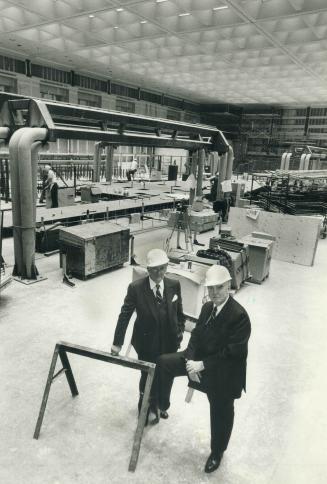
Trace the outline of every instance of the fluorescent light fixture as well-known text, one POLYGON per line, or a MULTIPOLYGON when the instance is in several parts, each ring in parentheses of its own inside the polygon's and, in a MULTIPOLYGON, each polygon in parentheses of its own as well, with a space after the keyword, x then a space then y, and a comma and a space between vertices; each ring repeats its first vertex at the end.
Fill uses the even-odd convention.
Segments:
POLYGON ((123 11, 125 9, 121 8, 116 8, 116 11, 119 12, 123 11))
POLYGON ((189 16, 192 14, 188 12, 184 13, 182 13, 178 15, 180 17, 189 16))
POLYGON ((91 18, 91 19, 95 17, 92 13, 91 15, 90 13, 89 18, 91 18))
POLYGON ((120 28, 117 26, 112 27, 115 29, 116 29, 120 28))
POLYGON ((168 1, 166 0, 156 0, 156 3, 162 3, 168 1))
POLYGON ((147 22, 147 20, 143 20, 139 22, 142 24, 146 24, 147 22))
POLYGON ((215 7, 214 6, 213 11, 221 10, 229 8, 228 7, 226 4, 225 6, 215 7))

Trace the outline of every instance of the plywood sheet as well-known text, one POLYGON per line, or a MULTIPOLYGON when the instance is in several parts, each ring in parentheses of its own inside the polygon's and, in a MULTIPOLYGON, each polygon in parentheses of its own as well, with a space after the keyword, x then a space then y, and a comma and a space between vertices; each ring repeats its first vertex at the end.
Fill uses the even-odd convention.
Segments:
POLYGON ((265 232, 275 236, 276 240, 272 257, 279 260, 309 266, 313 265, 319 236, 320 230, 321 218, 317 217, 303 216, 296 216, 260 211, 255 219, 252 212, 247 212, 247 209, 231 207, 229 217, 229 223, 232 227, 232 232, 235 237, 240 238, 253 232, 265 232))

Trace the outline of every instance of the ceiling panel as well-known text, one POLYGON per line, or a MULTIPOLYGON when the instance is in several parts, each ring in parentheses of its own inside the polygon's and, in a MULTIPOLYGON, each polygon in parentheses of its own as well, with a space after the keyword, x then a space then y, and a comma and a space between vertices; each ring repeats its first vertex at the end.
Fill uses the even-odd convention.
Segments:
POLYGON ((321 0, 0 0, 0 51, 9 55, 29 58, 32 62, 47 63, 55 62, 63 67, 90 74, 107 77, 143 87, 153 88, 196 101, 220 103, 260 103, 264 102, 301 104, 327 101, 327 0, 321 0))

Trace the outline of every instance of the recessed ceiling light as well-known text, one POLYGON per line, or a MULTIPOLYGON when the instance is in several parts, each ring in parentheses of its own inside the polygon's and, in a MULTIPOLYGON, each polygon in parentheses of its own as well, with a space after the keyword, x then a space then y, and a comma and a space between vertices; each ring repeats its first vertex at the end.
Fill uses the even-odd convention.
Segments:
POLYGON ((112 27, 115 29, 116 29, 120 28, 117 26, 112 27))
POLYGON ((123 11, 125 9, 121 8, 116 8, 116 11, 119 12, 123 11))
POLYGON ((90 13, 89 18, 94 18, 95 17, 92 13, 91 15, 90 13))
POLYGON ((147 22, 147 20, 143 20, 139 22, 142 24, 146 24, 147 22))
POLYGON ((228 7, 226 4, 225 6, 215 7, 213 9, 214 11, 218 10, 227 9, 228 7))
POLYGON ((190 14, 192 13, 186 12, 184 13, 179 14, 179 17, 188 16, 192 15, 190 14))
POLYGON ((168 1, 166 0, 156 0, 156 3, 162 3, 168 1))

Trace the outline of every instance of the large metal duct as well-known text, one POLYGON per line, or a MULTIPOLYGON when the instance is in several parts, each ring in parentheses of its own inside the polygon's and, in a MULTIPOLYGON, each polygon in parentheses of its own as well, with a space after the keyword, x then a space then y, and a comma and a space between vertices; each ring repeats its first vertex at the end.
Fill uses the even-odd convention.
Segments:
POLYGON ((306 154, 302 154, 300 158, 299 170, 303 171, 302 170, 304 169, 304 165, 306 154))
POLYGON ((101 155, 104 144, 100 141, 94 144, 94 149, 93 170, 93 174, 92 181, 97 182, 101 181, 100 180, 100 175, 101 159, 101 155))
POLYGON ((304 170, 309 170, 311 156, 311 152, 310 154, 307 154, 304 161, 304 170))
POLYGON ((280 167, 280 170, 284 170, 285 168, 285 163, 286 157, 288 153, 286 152, 285 151, 282 155, 280 167))
POLYGON ((233 147, 230 144, 227 156, 227 162, 226 175, 225 180, 230 180, 232 176, 233 167, 234 155, 233 147))
POLYGON ((289 170, 290 162, 291 156, 292 158, 292 153, 290 152, 291 153, 287 153, 285 160, 284 170, 287 171, 289 170))
POLYGON ((107 181, 111 183, 112 182, 113 170, 113 162, 114 150, 114 146, 112 145, 108 145, 106 148, 106 171, 105 169, 106 181, 107 181))
POLYGON ((221 184, 226 180, 227 166, 227 162, 228 152, 225 152, 220 158, 220 159, 219 180, 217 190, 217 195, 216 199, 219 200, 223 199, 224 197, 221 184))
POLYGON ((37 158, 36 150, 41 141, 45 140, 47 136, 47 128, 22 128, 14 133, 10 141, 9 147, 12 176, 13 219, 14 233, 15 266, 13 274, 24 279, 36 279, 37 275, 37 270, 35 266, 35 246, 36 200, 37 158))
POLYGON ((11 184, 12 215, 14 243, 14 252, 15 262, 13 271, 13 275, 18 275, 22 268, 22 259, 23 255, 21 235, 21 204, 20 197, 19 178, 18 155, 18 144, 22 134, 28 130, 28 128, 21 128, 13 133, 10 140, 9 145, 10 174, 11 184))

